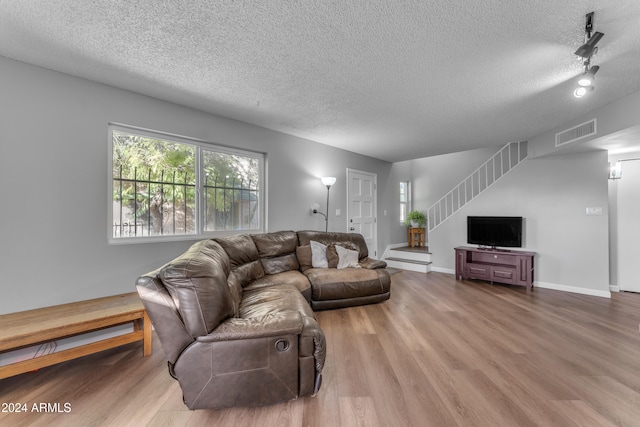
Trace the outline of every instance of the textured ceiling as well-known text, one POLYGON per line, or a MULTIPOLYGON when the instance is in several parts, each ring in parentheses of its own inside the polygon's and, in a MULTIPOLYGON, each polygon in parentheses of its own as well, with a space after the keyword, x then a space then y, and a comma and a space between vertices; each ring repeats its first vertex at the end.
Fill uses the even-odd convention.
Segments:
POLYGON ((0 55, 126 89, 385 160, 397 161, 525 140, 640 89, 640 0, 547 0, 523 1, 509 0, 299 1, 287 0, 255 1, 47 0, 0 0, 0 55), (605 33, 592 64, 600 65, 594 92, 579 101, 571 95, 581 66, 573 52, 583 42, 585 13, 595 11, 595 30, 605 33))

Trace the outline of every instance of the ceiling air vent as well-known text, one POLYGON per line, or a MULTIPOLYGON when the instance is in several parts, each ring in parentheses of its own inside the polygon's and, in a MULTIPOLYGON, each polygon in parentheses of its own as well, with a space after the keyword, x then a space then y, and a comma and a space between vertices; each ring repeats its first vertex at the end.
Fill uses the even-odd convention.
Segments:
POLYGON ((556 138, 555 142, 556 148, 564 145, 590 136, 596 134, 596 119, 592 120, 584 123, 564 131, 556 134, 556 138))

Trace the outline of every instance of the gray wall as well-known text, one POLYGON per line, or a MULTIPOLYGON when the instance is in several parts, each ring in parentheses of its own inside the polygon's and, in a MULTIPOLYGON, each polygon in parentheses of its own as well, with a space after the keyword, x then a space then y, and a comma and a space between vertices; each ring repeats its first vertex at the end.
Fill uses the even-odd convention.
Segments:
MULTIPOLYGON (((461 181, 470 173, 485 162, 502 147, 497 146, 473 150, 394 163, 392 167, 388 187, 384 194, 394 194, 397 201, 399 196, 398 186, 400 181, 411 181, 411 209, 422 211, 426 214, 429 207, 461 181)), ((392 208, 391 235, 391 243, 407 242, 407 227, 399 223, 399 203, 395 203, 392 208)))
POLYGON ((638 113, 640 110, 640 91, 637 91, 619 100, 591 112, 583 115, 571 121, 549 131, 536 136, 529 140, 529 153, 530 157, 537 157, 558 152, 558 148, 555 147, 555 134, 596 118, 597 120, 597 134, 579 140, 561 148, 562 152, 576 152, 584 149, 583 147, 596 139, 602 140, 606 143, 612 143, 611 148, 616 149, 615 141, 608 141, 603 137, 628 128, 632 128, 640 125, 640 117, 638 113))
MULTIPOLYGON (((466 216, 471 215, 492 215, 523 216, 525 220, 525 238, 523 250, 537 251, 535 280, 542 286, 568 290, 582 289, 587 293, 605 295, 609 292, 608 263, 608 202, 606 172, 608 161, 605 151, 578 154, 549 156, 526 160, 429 234, 428 238, 434 269, 453 272, 455 266, 454 247, 466 244, 466 216), (603 207, 603 216, 586 216, 586 207, 603 207)), ((488 148, 410 161, 415 204, 414 208, 425 211, 442 196, 498 151, 500 147, 488 148)))
MULTIPOLYGON (((0 168, 3 178, 3 190, 0 214, 1 237, 0 282, 3 294, 0 304, 0 313, 4 313, 132 291, 135 278, 140 274, 155 268, 179 254, 193 242, 188 241, 145 244, 111 245, 107 243, 107 211, 110 207, 107 186, 107 123, 117 122, 268 153, 268 227, 270 231, 285 229, 324 229, 323 218, 310 214, 310 205, 316 202, 324 206, 327 191, 318 178, 329 174, 339 179, 331 190, 330 230, 346 231, 346 171, 348 167, 378 174, 378 189, 386 188, 392 164, 342 150, 81 79, 0 57, 0 111, 2 115, 0 130, 0 168), (335 209, 342 209, 343 217, 335 218, 335 209)), ((378 211, 378 251, 389 243, 388 217, 380 214, 389 205, 379 190, 378 211)))
POLYGON ((570 155, 560 155, 526 160, 436 229, 429 234, 430 249, 433 253, 433 262, 436 267, 453 270, 455 266, 453 247, 466 244, 466 216, 471 215, 491 215, 524 216, 525 222, 523 249, 537 252, 535 263, 535 280, 540 286, 605 296, 609 293, 608 237, 608 202, 606 173, 607 161, 607 152, 601 151, 570 155), (602 216, 586 216, 586 207, 602 207, 602 216))
MULTIPOLYGON (((596 151, 598 142, 614 148, 631 141, 623 141, 627 129, 636 129, 640 124, 640 92, 635 92, 618 101, 581 116, 570 122, 529 139, 529 159, 429 235, 429 246, 433 253, 434 267, 449 271, 454 269, 453 247, 466 241, 464 219, 469 214, 495 214, 499 210, 527 217, 525 248, 539 253, 536 263, 536 280, 543 286, 603 296, 609 295, 609 284, 616 284, 616 259, 615 245, 618 231, 614 211, 609 222, 609 208, 615 201, 615 194, 608 201, 608 191, 616 188, 606 180, 607 156, 606 151, 596 151), (597 117, 597 135, 568 144, 560 149, 555 148, 555 134, 587 121, 597 117), (585 207, 603 207, 602 216, 586 216, 585 207), (611 269, 611 278, 606 277, 611 269)), ((438 158, 411 160, 405 169, 411 171, 414 193, 421 194, 414 200, 424 200, 413 206, 425 211, 440 197, 452 188, 433 162, 438 158)), ((468 165, 455 168, 453 155, 442 156, 443 162, 459 182, 473 170, 472 160, 468 165)), ((490 157, 479 151, 458 154, 476 156, 479 165, 490 157)), ((402 237, 399 233, 393 242, 399 242, 402 237)))

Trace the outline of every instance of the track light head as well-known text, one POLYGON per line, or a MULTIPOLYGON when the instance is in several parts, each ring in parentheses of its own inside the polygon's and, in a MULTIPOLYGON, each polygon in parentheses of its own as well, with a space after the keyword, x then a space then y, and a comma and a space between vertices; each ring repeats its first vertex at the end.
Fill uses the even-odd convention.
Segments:
POLYGON ((586 59, 591 57, 594 53, 596 49, 597 44, 604 35, 604 33, 599 32, 595 32, 589 39, 586 43, 579 47, 574 53, 576 55, 586 59))
POLYGON ((594 66, 589 69, 579 78, 578 83, 579 86, 584 87, 592 86, 595 78, 595 75, 599 69, 599 66, 594 66))
POLYGON ((581 98, 587 94, 588 93, 593 91, 594 90, 594 86, 589 86, 583 87, 585 86, 580 86, 574 90, 574 96, 577 98, 581 98))

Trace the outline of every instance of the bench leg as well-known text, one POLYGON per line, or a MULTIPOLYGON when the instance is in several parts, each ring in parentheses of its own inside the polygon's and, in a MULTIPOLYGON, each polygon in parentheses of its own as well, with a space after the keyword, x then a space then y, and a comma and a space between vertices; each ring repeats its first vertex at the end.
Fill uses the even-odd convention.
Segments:
POLYGON ((145 309, 143 313, 143 318, 134 321, 134 330, 138 331, 139 330, 143 330, 143 355, 148 356, 152 354, 152 327, 151 322, 145 309))

